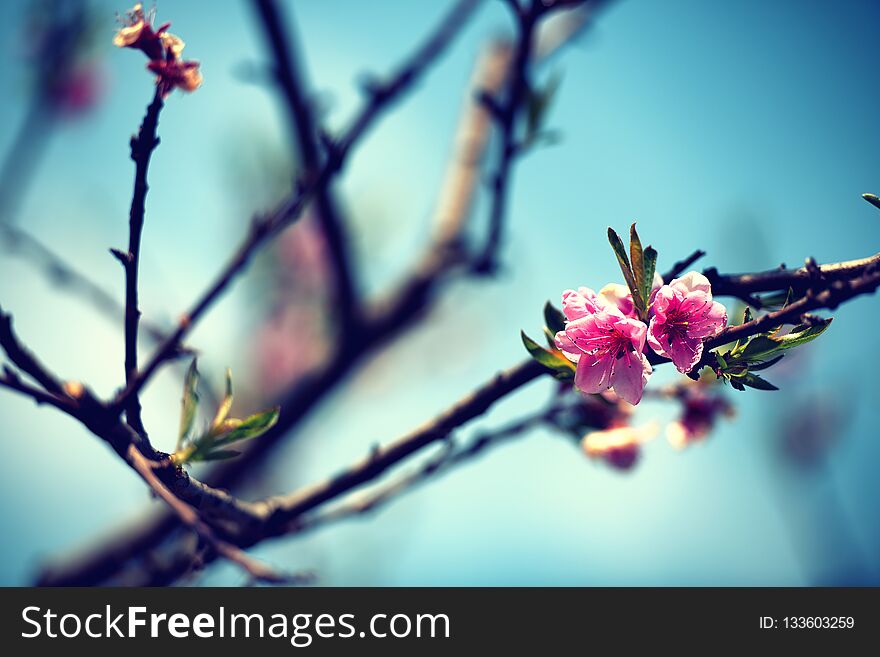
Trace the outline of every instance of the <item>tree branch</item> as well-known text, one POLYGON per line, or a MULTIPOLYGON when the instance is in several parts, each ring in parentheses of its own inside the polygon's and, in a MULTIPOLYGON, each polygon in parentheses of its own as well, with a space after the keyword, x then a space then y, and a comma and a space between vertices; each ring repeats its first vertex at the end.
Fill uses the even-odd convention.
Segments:
MULTIPOLYGON (((318 137, 319 131, 300 65, 296 58, 297 45, 294 41, 295 30, 286 31, 284 18, 276 0, 255 0, 256 10, 274 61, 275 77, 286 102, 288 121, 295 136, 295 149, 307 179, 318 174, 322 159, 318 137)), ((328 183, 325 187, 317 190, 315 196, 316 214, 327 246, 332 268, 334 289, 331 306, 339 315, 340 332, 347 333, 353 331, 359 317, 360 297, 352 264, 347 227, 332 190, 332 184, 328 183)))
POLYGON ((537 60, 547 57, 582 30, 594 12, 607 4, 608 0, 579 0, 570 3, 564 2, 546 3, 542 0, 530 0, 525 8, 515 1, 508 4, 516 22, 517 35, 512 63, 504 95, 484 93, 483 98, 492 111, 500 132, 496 168, 491 181, 491 196, 488 233, 484 244, 474 260, 473 269, 478 274, 493 274, 498 268, 497 256, 502 240, 514 160, 524 152, 517 133, 518 121, 532 92, 531 71, 537 60), (565 33, 547 48, 541 48, 537 41, 537 32, 542 20, 561 9, 568 9, 573 6, 579 6, 585 12, 589 8, 590 13, 575 18, 576 28, 565 33))
MULTIPOLYGON (((129 245, 127 253, 113 250, 113 253, 124 267, 126 280, 125 331, 125 356, 124 363, 126 384, 130 384, 137 374, 138 366, 137 350, 138 344, 138 329, 140 314, 138 303, 138 279, 141 241, 145 211, 145 201, 148 188, 147 175, 151 156, 159 142, 157 131, 159 115, 163 106, 161 89, 157 86, 153 100, 149 106, 138 132, 131 140, 131 157, 135 164, 134 188, 129 217, 129 245)), ((141 417, 141 407, 138 394, 130 395, 125 408, 127 422, 137 433, 144 434, 145 430, 141 417)))
POLYGON ((165 486, 154 473, 154 468, 158 465, 147 460, 134 446, 130 445, 127 452, 127 460, 154 492, 170 507, 183 523, 199 534, 218 555, 237 565, 256 581, 277 584, 291 584, 306 583, 313 581, 311 577, 300 575, 285 575, 250 557, 243 551, 217 537, 213 530, 202 520, 197 512, 185 504, 165 486))

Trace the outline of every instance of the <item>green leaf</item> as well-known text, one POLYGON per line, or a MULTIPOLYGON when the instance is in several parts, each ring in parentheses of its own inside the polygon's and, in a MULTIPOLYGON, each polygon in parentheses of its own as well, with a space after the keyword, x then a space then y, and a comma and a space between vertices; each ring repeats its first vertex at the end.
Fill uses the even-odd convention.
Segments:
POLYGON ((874 194, 866 193, 861 196, 868 202, 879 209, 880 209, 880 197, 874 194))
POLYGON ((625 280, 633 297, 634 304, 641 312, 644 308, 638 286, 637 286, 627 253, 619 236, 610 226, 608 229, 608 238, 617 258, 625 280))
POLYGON ((526 335, 523 331, 521 333, 522 342, 534 360, 535 360, 551 372, 557 378, 565 381, 569 381, 573 380, 575 367, 573 363, 566 358, 559 352, 546 349, 526 335))
POLYGON ((785 354, 781 354, 772 359, 755 364, 749 366, 749 371, 759 371, 767 369, 778 362, 783 358, 785 354))
POLYGON ((642 293, 647 307, 647 304, 650 300, 654 276, 656 268, 658 253, 651 245, 644 250, 644 281, 642 293))
POLYGON ((253 415, 243 420, 238 426, 228 433, 217 438, 213 443, 214 446, 222 446, 245 440, 256 438, 264 433, 277 423, 280 413, 280 407, 276 407, 272 408, 253 415))
POLYGON ((808 343, 820 336, 829 326, 833 318, 828 318, 827 320, 823 320, 813 325, 807 326, 800 330, 801 327, 796 327, 796 329, 786 335, 775 338, 784 344, 783 349, 788 349, 808 343))
POLYGON ((225 387, 225 395, 211 424, 211 428, 218 428, 227 418, 233 402, 233 395, 232 376, 231 369, 227 368, 226 372, 225 387))
POLYGON ((198 385, 200 376, 197 367, 197 360, 193 359, 188 369, 185 377, 183 395, 181 403, 181 410, 177 448, 179 450, 189 436, 193 426, 199 404, 198 385))
POLYGON ((565 317, 561 310, 560 310, 555 307, 548 301, 544 307, 544 315, 546 326, 554 334, 565 329, 565 317))
POLYGON ((727 369, 727 363, 725 359, 721 354, 720 352, 715 352, 715 357, 718 363, 719 367, 723 370, 727 369))
POLYGON ((771 338, 765 334, 753 336, 743 347, 737 355, 743 360, 760 360, 776 352, 780 346, 778 340, 771 338))
POLYGON ((242 452, 234 450, 216 450, 189 460, 193 462, 198 461, 205 462, 227 460, 239 456, 242 452))
POLYGON ((781 336, 769 336, 764 334, 753 337, 742 349, 738 355, 741 359, 750 361, 763 360, 781 351, 786 350, 809 343, 823 333, 828 327, 832 320, 830 318, 810 326, 799 326, 789 333, 781 336))
MULTIPOLYGON (((630 226, 630 260, 634 278, 637 287, 641 295, 644 289, 644 279, 645 269, 642 244, 637 232, 635 222, 630 226)), ((642 296, 643 299, 647 297, 642 296)))
POLYGON ((738 378, 738 380, 742 385, 756 389, 770 391, 780 390, 779 388, 757 375, 751 373, 747 373, 743 376, 738 378))

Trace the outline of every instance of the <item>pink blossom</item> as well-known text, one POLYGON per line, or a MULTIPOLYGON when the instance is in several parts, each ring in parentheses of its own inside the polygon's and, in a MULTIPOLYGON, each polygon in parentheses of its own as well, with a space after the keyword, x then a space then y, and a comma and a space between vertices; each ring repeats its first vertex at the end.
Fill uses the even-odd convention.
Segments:
MULTIPOLYGON (((633 302, 631 292, 626 285, 615 283, 610 283, 601 288, 598 294, 588 287, 581 287, 576 290, 566 290, 563 294, 562 304, 564 314, 570 322, 609 307, 616 307, 623 315, 638 320, 638 315, 633 302)), ((654 299, 655 294, 663 284, 662 278, 655 272, 650 302, 654 299)))
POLYGON ((692 271, 662 287, 655 293, 647 340, 652 349, 660 355, 669 358, 680 372, 689 373, 702 357, 704 341, 719 334, 727 325, 727 314, 724 306, 712 300, 711 286, 707 278, 698 272, 692 271))
POLYGON ((558 332, 555 337, 555 344, 569 360, 576 362, 575 385, 582 391, 589 394, 596 394, 612 388, 620 398, 634 405, 639 403, 645 385, 652 371, 651 367, 643 353, 648 327, 641 321, 625 316, 617 306, 603 301, 588 288, 581 288, 578 292, 568 291, 563 297, 564 312, 570 320, 563 331, 558 332))
POLYGON ((605 460, 610 466, 623 470, 631 468, 637 461, 641 451, 641 445, 652 438, 658 432, 655 422, 638 427, 634 427, 627 424, 618 424, 607 429, 590 432, 581 441, 582 448, 588 456, 605 460))
POLYGON ((667 438, 674 447, 681 449, 695 442, 702 440, 711 432, 720 416, 731 417, 734 413, 733 408, 724 396, 717 391, 711 389, 720 386, 700 382, 686 387, 681 391, 682 413, 679 419, 669 424, 667 428, 667 438))

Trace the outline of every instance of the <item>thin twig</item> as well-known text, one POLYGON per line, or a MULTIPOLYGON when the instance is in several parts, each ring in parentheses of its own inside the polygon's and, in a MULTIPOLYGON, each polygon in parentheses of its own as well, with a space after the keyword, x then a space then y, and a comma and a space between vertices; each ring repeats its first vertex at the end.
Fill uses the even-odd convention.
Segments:
MULTIPOLYGON (((131 138, 131 158, 135 164, 134 187, 129 218, 129 246, 127 252, 113 251, 125 270, 126 285, 125 326, 125 356, 124 363, 126 384, 130 384, 137 374, 138 366, 137 348, 140 313, 138 301, 138 279, 141 241, 144 223, 146 195, 148 191, 147 177, 151 156, 158 144, 157 130, 159 115, 163 106, 161 89, 157 86, 154 97, 146 112, 145 116, 137 134, 131 138)), ((138 394, 130 395, 125 408, 127 423, 140 434, 146 433, 141 416, 141 407, 138 394)))
POLYGON ((356 493, 329 509, 306 515, 297 522, 297 534, 338 521, 371 513, 391 501, 458 466, 470 461, 481 455, 487 450, 501 445, 512 439, 520 436, 528 430, 549 421, 556 409, 552 408, 525 417, 499 429, 483 432, 463 447, 457 447, 451 439, 445 442, 436 455, 428 459, 418 467, 383 485, 378 486, 364 493, 356 493))
POLYGON ((525 8, 516 2, 507 2, 516 23, 517 36, 506 88, 502 94, 483 93, 483 100, 492 111, 500 132, 496 167, 491 180, 491 195, 488 232, 484 243, 474 259, 473 272, 484 275, 496 273, 498 266, 498 254, 503 237, 504 224, 508 211, 509 192, 514 162, 525 150, 518 135, 518 123, 532 90, 531 72, 536 63, 552 54, 582 31, 593 17, 594 12, 608 4, 608 0, 578 0, 569 3, 557 2, 552 4, 539 0, 529 0, 525 8), (552 15, 558 10, 567 10, 577 5, 581 11, 572 17, 573 28, 556 37, 552 43, 538 43, 538 29, 544 19, 552 15))
POLYGON ((706 254, 703 250, 698 249, 682 260, 675 262, 670 269, 664 274, 662 276, 664 282, 668 283, 677 277, 687 269, 695 262, 706 254))

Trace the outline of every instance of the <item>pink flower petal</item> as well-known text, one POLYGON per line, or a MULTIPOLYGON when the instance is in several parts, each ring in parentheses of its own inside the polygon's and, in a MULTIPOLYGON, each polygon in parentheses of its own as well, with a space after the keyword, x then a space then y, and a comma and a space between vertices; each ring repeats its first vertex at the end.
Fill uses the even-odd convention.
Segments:
POLYGON ((589 394, 596 394, 605 390, 611 386, 611 370, 614 359, 603 355, 599 357, 585 354, 579 359, 575 374, 575 386, 583 392, 589 394))
POLYGON ((644 388, 652 371, 651 367, 644 354, 633 352, 625 352, 622 357, 614 359, 611 375, 611 384, 616 394, 624 400, 634 405, 638 404, 641 400, 644 388))
POLYGON ((708 279, 702 274, 696 271, 692 271, 674 280, 670 283, 670 287, 677 287, 686 292, 700 291, 709 294, 711 300, 711 285, 708 279))

